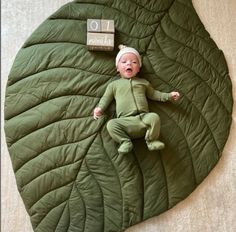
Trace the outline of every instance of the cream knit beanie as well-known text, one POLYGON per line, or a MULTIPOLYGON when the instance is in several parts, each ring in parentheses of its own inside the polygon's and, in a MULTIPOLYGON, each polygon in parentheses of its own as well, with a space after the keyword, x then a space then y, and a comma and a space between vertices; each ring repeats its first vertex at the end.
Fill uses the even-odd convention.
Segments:
POLYGON ((118 53, 116 57, 116 68, 117 66, 119 61, 122 55, 124 55, 126 53, 132 53, 136 55, 138 59, 140 67, 142 66, 141 56, 140 56, 139 52, 135 49, 131 47, 128 47, 124 45, 119 45, 119 47, 120 51, 118 53))

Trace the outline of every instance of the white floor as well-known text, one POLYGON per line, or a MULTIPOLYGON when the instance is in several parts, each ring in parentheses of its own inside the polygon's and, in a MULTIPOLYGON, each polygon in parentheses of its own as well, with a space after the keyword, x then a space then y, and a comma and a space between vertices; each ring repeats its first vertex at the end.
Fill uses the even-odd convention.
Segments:
MULTIPOLYGON (((185 200, 169 211, 159 216, 137 225, 127 230, 127 232, 197 232, 201 231, 208 232, 232 232, 236 231, 236 141, 236 108, 234 105, 233 121, 230 135, 221 159, 215 168, 201 185, 185 200)), ((16 54, 24 42, 37 27, 44 20, 69 0, 42 0, 38 1, 26 0, 2 0, 2 45, 1 96, 2 109, 1 112, 1 124, 3 127, 3 109, 5 90, 5 86, 7 81, 7 77, 16 54)), ((221 50, 223 50, 227 60, 233 85, 234 98, 236 101, 236 12, 236 0, 192 0, 200 17, 206 28, 221 50)), ((6 147, 4 133, 1 126, 1 136, 2 140, 1 149, 2 156, 1 157, 1 205, 2 209, 1 216, 1 232, 33 232, 29 219, 17 190, 8 152, 6 147)))

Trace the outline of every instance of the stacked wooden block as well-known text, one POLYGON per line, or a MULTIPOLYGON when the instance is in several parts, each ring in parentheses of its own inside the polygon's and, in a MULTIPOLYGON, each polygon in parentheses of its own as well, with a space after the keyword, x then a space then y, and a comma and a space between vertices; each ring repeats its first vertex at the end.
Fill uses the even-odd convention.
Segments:
POLYGON ((111 51, 114 49, 114 35, 115 31, 114 24, 114 20, 96 19, 87 19, 87 45, 89 50, 111 51))

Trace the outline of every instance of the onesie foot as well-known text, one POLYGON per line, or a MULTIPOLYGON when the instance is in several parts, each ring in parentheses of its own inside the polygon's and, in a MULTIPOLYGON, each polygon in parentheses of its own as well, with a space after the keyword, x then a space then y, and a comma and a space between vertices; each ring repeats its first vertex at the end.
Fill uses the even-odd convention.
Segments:
POLYGON ((131 141, 124 141, 124 143, 123 141, 118 149, 119 154, 124 155, 122 154, 130 153, 128 152, 132 151, 133 147, 133 145, 131 141))
POLYGON ((148 141, 146 142, 147 144, 148 149, 151 151, 156 150, 160 150, 164 148, 165 146, 166 145, 162 142, 158 140, 154 140, 156 141, 150 141, 152 142, 148 141))

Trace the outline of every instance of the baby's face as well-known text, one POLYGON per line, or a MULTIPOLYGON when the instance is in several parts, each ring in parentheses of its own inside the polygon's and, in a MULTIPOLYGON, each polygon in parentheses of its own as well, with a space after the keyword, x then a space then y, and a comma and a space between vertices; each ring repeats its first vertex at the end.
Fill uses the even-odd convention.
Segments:
POLYGON ((117 70, 120 74, 122 77, 127 78, 131 78, 135 76, 140 71, 140 67, 138 59, 136 55, 132 53, 124 53, 126 54, 122 55, 119 61, 117 66, 117 70))

